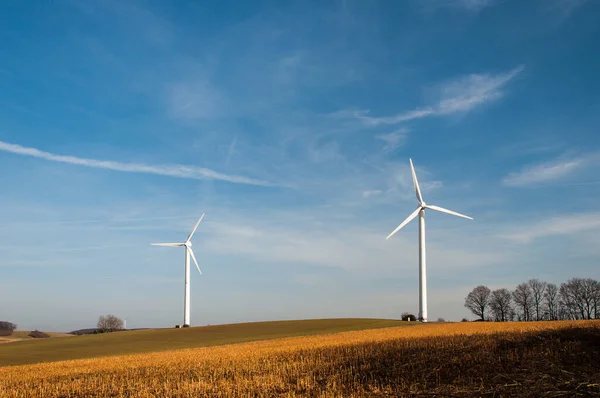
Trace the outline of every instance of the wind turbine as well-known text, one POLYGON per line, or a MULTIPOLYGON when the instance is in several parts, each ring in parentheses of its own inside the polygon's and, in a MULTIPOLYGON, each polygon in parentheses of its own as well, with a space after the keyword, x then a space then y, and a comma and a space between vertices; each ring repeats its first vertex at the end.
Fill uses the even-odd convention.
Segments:
POLYGON ((426 274, 426 252, 425 229, 425 209, 428 209, 460 217, 472 220, 473 218, 444 208, 437 206, 426 204, 422 197, 415 170, 412 159, 409 159, 416 196, 419 204, 418 208, 393 231, 387 236, 386 240, 392 236, 419 215, 419 306, 418 321, 427 322, 427 297, 426 274))
POLYGON ((191 247, 192 246, 191 239, 203 218, 206 213, 203 213, 184 243, 153 243, 150 245, 157 246, 176 247, 185 246, 185 282, 184 305, 184 321, 183 326, 186 327, 190 326, 190 283, 189 285, 190 277, 190 255, 201 275, 202 273, 191 247))

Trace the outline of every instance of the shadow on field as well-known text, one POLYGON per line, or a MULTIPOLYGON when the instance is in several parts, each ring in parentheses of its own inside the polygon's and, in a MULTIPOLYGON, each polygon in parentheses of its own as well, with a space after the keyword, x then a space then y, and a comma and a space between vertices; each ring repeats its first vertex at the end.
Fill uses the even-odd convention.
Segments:
MULTIPOLYGON (((320 393, 331 392, 372 396, 403 396, 476 397, 483 396, 506 397, 555 397, 600 396, 600 328, 571 328, 562 330, 522 334, 511 333, 488 335, 462 336, 401 340, 322 349, 317 352, 306 351, 298 352, 292 361, 299 361, 303 358, 318 356, 319 361, 306 368, 319 386, 320 393)), ((312 396, 318 395, 312 387, 296 393, 312 396)), ((288 385, 299 385, 298 380, 288 380, 288 385)))

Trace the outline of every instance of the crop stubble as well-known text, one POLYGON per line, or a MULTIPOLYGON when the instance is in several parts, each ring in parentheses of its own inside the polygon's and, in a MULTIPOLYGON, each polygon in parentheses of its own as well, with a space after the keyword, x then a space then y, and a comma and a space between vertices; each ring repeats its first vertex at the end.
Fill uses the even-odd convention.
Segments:
POLYGON ((325 396, 329 397, 390 396, 600 396, 600 321, 558 322, 498 323, 462 323, 434 324, 410 328, 390 328, 305 337, 298 337, 214 347, 187 349, 155 353, 77 360, 0 368, 0 397, 114 397, 137 396, 143 397, 250 396, 325 396))

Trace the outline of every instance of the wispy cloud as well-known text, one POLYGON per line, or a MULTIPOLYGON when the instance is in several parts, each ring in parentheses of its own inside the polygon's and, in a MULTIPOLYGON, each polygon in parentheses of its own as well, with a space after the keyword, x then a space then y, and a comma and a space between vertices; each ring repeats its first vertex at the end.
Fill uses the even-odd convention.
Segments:
POLYGON ((174 118, 184 121, 188 120, 190 121, 219 117, 223 108, 223 95, 211 84, 203 79, 193 82, 187 81, 173 84, 168 87, 166 97, 169 114, 174 118))
POLYGON ((436 89, 439 99, 435 105, 402 112, 394 116, 380 117, 374 117, 368 116, 369 111, 338 112, 334 115, 338 117, 350 114, 367 125, 376 126, 386 124, 391 125, 416 119, 434 116, 440 116, 470 111, 486 103, 498 100, 504 96, 504 87, 519 74, 524 70, 524 66, 520 65, 507 72, 498 74, 472 74, 440 84, 436 89))
POLYGON ((553 236, 569 235, 581 232, 600 228, 600 213, 595 212, 593 213, 581 213, 558 217, 553 217, 548 220, 539 222, 531 225, 514 233, 510 233, 502 234, 501 237, 520 243, 528 243, 536 239, 553 236))
POLYGON ((264 186, 275 186, 276 184, 261 180, 240 176, 220 173, 210 169, 200 167, 179 165, 150 165, 138 163, 129 163, 83 158, 65 155, 60 155, 42 151, 35 148, 25 147, 15 144, 0 141, 0 151, 38 158, 52 161, 89 167, 123 172, 153 174, 172 177, 192 179, 206 179, 219 180, 233 183, 264 186))
MULTIPOLYGON (((307 264, 319 267, 330 267, 358 271, 366 268, 381 275, 397 274, 399 270, 410 270, 417 259, 417 251, 413 243, 413 235, 409 232, 399 235, 392 245, 385 237, 402 219, 402 215, 397 216, 398 220, 360 223, 355 216, 343 220, 320 213, 318 217, 280 212, 273 214, 265 213, 250 220, 242 215, 236 215, 235 219, 211 222, 206 224, 207 235, 203 244, 206 250, 216 253, 226 253, 230 255, 242 255, 246 258, 261 263, 269 262, 278 266, 285 264, 307 264)), ((464 244, 466 238, 457 234, 452 238, 452 242, 436 242, 435 249, 431 249, 432 263, 444 263, 447 267, 456 269, 478 265, 483 261, 490 262, 500 261, 505 256, 490 253, 486 248, 480 247, 475 251, 468 250, 464 244), (460 240, 462 249, 453 246, 460 240)))
POLYGON ((354 112, 353 116, 363 121, 367 125, 376 126, 384 124, 390 125, 397 124, 403 122, 435 115, 436 113, 435 109, 427 107, 429 108, 417 109, 403 112, 393 116, 383 117, 371 117, 366 115, 370 112, 368 111, 364 111, 354 112))
POLYGON ((564 145, 560 142, 549 142, 548 137, 542 136, 531 140, 512 142, 506 145, 496 148, 496 152, 506 158, 514 158, 546 153, 556 153, 564 149, 564 145))
POLYGON ((511 186, 523 186, 536 183, 558 180, 567 176, 587 165, 593 157, 585 156, 575 158, 555 160, 523 168, 521 171, 513 172, 506 176, 502 181, 504 185, 511 186))
POLYGON ((590 2, 589 0, 553 0, 547 2, 549 11, 555 13, 557 20, 556 22, 559 24, 563 22, 567 19, 574 13, 586 4, 590 2))
POLYGON ((308 152, 309 158, 312 162, 319 163, 336 161, 340 161, 344 159, 344 158, 340 150, 339 144, 335 141, 331 141, 321 145, 315 145, 308 148, 308 152))
POLYGON ((493 5, 499 1, 497 0, 431 0, 427 0, 423 3, 427 6, 432 7, 449 7, 460 8, 476 12, 493 5))
MULTIPOLYGON (((400 164, 390 165, 387 171, 390 176, 387 182, 387 188, 385 191, 386 196, 391 198, 399 197, 405 200, 414 200, 415 197, 413 181, 410 167, 405 161, 400 164)), ((442 187, 443 185, 442 181, 431 179, 431 174, 427 169, 416 164, 416 170, 419 180, 419 184, 422 192, 425 196, 429 193, 442 187)))
POLYGON ((443 84, 440 89, 442 97, 437 107, 437 113, 444 114, 468 111, 484 103, 493 101, 501 98, 504 94, 503 87, 524 70, 524 66, 520 65, 507 72, 494 75, 488 73, 484 74, 472 74, 443 84))
POLYGON ((455 0, 454 3, 458 6, 460 6, 467 9, 474 10, 480 10, 486 7, 488 7, 493 5, 498 2, 496 1, 498 0, 455 0))
POLYGON ((234 154, 237 141, 237 137, 234 137, 234 138, 231 142, 228 148, 227 158, 226 163, 226 165, 230 165, 229 164, 233 155, 234 154))
MULTIPOLYGON (((57 224, 66 224, 64 225, 73 224, 77 224, 100 223, 104 224, 127 223, 145 221, 167 220, 176 219, 188 219, 191 217, 188 215, 184 216, 168 216, 156 217, 134 218, 123 218, 101 219, 73 220, 69 221, 58 221, 57 224)), ((23 224, 23 222, 21 221, 18 223, 23 224)))
POLYGON ((384 151, 392 151, 405 144, 408 134, 410 130, 407 128, 402 128, 390 133, 378 135, 377 134, 376 138, 385 142, 384 151))
POLYGON ((368 198, 372 196, 376 196, 381 194, 384 192, 380 190, 365 190, 367 191, 363 191, 363 197, 368 198))

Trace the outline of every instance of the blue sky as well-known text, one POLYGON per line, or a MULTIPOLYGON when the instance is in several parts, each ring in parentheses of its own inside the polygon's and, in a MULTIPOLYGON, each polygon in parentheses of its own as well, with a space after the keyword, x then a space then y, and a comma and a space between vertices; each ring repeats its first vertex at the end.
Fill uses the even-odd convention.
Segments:
POLYGON ((113 313, 128 319, 128 327, 171 326, 183 320, 183 250, 150 246, 150 242, 183 241, 202 212, 207 214, 192 242, 204 276, 192 270, 192 325, 260 320, 329 317, 397 317, 404 311, 416 312, 418 286, 417 223, 413 222, 387 242, 384 238, 416 208, 408 160, 414 160, 426 201, 473 216, 473 222, 437 213, 428 213, 428 264, 429 318, 459 319, 468 315, 463 297, 477 284, 511 288, 520 282, 535 277, 558 283, 575 276, 599 278, 600 207, 598 203, 600 152, 600 56, 598 51, 600 3, 589 0, 489 0, 221 2, 110 1, 11 2, 0 5, 0 176, 4 188, 0 192, 0 316, 22 327, 64 331, 93 326, 100 314, 113 313))

